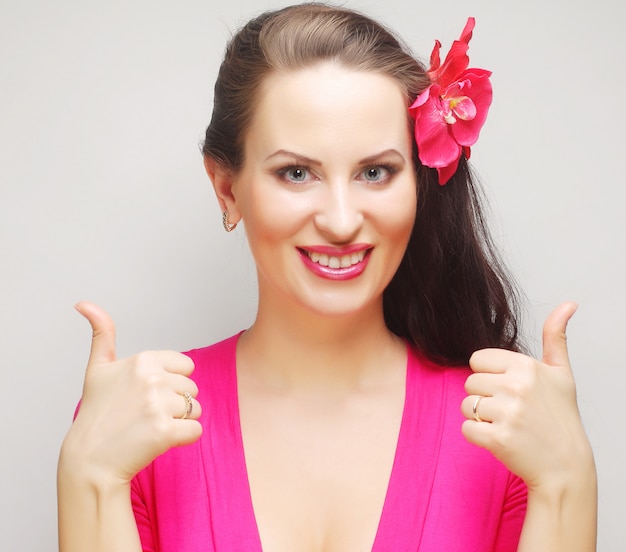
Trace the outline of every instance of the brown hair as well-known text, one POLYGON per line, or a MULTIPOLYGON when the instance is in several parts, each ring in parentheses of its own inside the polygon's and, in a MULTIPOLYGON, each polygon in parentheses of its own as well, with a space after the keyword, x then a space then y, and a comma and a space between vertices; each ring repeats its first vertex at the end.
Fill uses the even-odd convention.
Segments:
MULTIPOLYGON (((430 359, 449 364, 466 364, 472 352, 482 347, 499 347, 516 350, 520 348, 518 340, 515 290, 496 253, 486 227, 477 190, 472 180, 466 160, 462 158, 456 173, 445 187, 439 186, 436 171, 420 164, 415 145, 413 154, 419 191, 418 212, 407 250, 399 268, 383 295, 385 319, 390 329, 416 346, 430 359)), ((425 69, 388 29, 363 15, 349 10, 314 3, 293 6, 259 16, 245 25, 228 44, 215 86, 213 115, 207 131, 202 153, 235 173, 243 166, 245 134, 250 125, 259 88, 268 74, 299 69, 324 60, 332 60, 348 68, 381 73, 395 80, 405 92, 407 105, 431 83, 425 69)))

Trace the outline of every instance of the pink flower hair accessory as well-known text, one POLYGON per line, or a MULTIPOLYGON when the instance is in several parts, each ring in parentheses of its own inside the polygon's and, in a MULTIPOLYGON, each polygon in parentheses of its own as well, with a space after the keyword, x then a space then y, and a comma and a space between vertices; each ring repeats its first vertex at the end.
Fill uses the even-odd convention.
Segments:
POLYGON ((456 172, 461 155, 465 154, 466 158, 470 158, 470 146, 475 144, 486 118, 492 99, 491 72, 483 69, 469 68, 469 59, 467 52, 476 20, 469 17, 459 39, 454 42, 443 63, 440 62, 441 43, 437 39, 430 58, 430 67, 427 73, 432 83, 429 87, 420 94, 409 108, 409 112, 415 122, 415 137, 420 161, 426 166, 437 169, 439 177, 439 184, 444 185, 456 172))

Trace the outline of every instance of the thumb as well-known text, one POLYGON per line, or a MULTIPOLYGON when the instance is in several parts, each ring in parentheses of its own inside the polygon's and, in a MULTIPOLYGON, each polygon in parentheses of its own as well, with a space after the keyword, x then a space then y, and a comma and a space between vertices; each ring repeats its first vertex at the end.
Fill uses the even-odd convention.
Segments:
POLYGON ((555 308, 547 317, 543 329, 543 362, 549 365, 558 366, 565 366, 569 367, 569 358, 568 354, 566 330, 568 322, 577 310, 578 306, 575 302, 566 302, 555 308))
POLYGON ((92 303, 81 301, 75 307, 78 312, 87 319, 92 328, 92 341, 89 361, 89 365, 96 362, 111 362, 116 359, 115 346, 115 325, 108 313, 98 306, 92 303))

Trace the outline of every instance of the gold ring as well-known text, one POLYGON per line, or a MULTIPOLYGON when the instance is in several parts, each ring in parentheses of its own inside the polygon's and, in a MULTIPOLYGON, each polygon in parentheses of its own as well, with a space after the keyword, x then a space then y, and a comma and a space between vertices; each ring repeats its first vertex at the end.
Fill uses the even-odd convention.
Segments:
POLYGON ((477 410, 480 402, 483 397, 482 396, 478 396, 475 400, 472 407, 472 411, 474 420, 478 422, 482 422, 483 421, 479 414, 478 414, 477 410))
POLYGON ((187 418, 191 415, 193 408, 192 398, 190 394, 191 393, 186 392, 182 395, 185 400, 185 410, 180 419, 183 420, 187 418))

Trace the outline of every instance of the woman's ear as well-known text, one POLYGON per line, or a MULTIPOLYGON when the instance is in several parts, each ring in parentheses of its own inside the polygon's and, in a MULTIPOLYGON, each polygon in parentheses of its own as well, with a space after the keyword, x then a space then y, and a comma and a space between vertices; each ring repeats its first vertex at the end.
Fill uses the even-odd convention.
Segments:
POLYGON ((236 224, 241 218, 241 213, 235 196, 233 192, 233 188, 234 176, 232 172, 224 167, 211 157, 204 156, 204 163, 205 169, 213 185, 214 189, 220 208, 222 212, 228 212, 229 221, 236 224))

